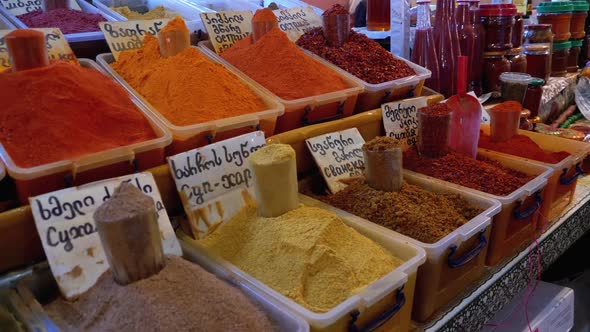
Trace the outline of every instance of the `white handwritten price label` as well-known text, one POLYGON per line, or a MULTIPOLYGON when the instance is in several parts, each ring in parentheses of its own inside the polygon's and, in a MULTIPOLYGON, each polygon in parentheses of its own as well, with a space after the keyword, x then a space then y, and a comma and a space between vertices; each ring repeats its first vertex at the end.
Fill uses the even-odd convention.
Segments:
POLYGON ((145 193, 154 199, 158 215, 158 222, 165 254, 174 255, 182 255, 181 249, 173 230, 154 179, 150 173, 141 173, 88 184, 75 188, 66 189, 30 198, 30 204, 37 229, 50 267, 64 297, 69 299, 77 297, 92 287, 103 273, 107 271, 109 267, 93 218, 94 211, 105 201, 109 199, 117 186, 126 181, 135 185, 145 193))
POLYGON ((104 35, 108 45, 114 57, 117 61, 121 52, 141 48, 143 44, 144 37, 149 34, 155 36, 171 19, 153 19, 151 20, 124 21, 100 22, 99 25, 104 35))
POLYGON ((340 180, 362 174, 364 169, 364 159, 362 150, 362 146, 365 142, 357 128, 352 128, 343 131, 335 132, 307 139, 306 143, 328 186, 328 187, 333 194, 347 187, 340 180))
MULTIPOLYGON (((43 32, 45 35, 46 45, 48 56, 50 61, 64 61, 77 64, 78 62, 65 37, 58 28, 36 28, 35 30, 43 32)), ((0 30, 0 68, 10 68, 10 63, 9 56, 4 37, 14 30, 0 30)))
MULTIPOLYGON (((43 2, 42 0, 0 0, 0 4, 12 14, 12 15, 16 16, 32 12, 38 10, 42 10, 43 2)), ((70 0, 70 9, 75 10, 82 10, 76 0, 70 0)))
POLYGON ((417 110, 428 105, 425 97, 419 97, 402 101, 386 103, 381 105, 383 123, 386 132, 386 136, 393 138, 401 142, 404 150, 416 144, 418 124, 417 123, 417 110))
POLYGON ((223 195, 233 198, 240 198, 242 190, 253 187, 253 174, 247 159, 252 153, 265 145, 264 132, 257 131, 176 155, 168 158, 169 166, 191 226, 193 237, 200 238, 207 234, 209 229, 231 215, 227 208, 219 209, 219 204, 211 206, 211 202, 224 202, 216 199, 223 195))
POLYGON ((273 12, 277 17, 278 23, 278 27, 287 34, 290 40, 294 41, 298 40, 300 36, 317 27, 323 27, 323 22, 321 17, 315 13, 311 7, 293 7, 295 8, 290 8, 274 10, 273 12))
POLYGON ((246 37, 251 33, 252 29, 251 23, 253 15, 252 11, 219 11, 221 12, 205 13, 201 13, 201 17, 216 53, 220 53, 225 49, 229 48, 237 41, 246 37))

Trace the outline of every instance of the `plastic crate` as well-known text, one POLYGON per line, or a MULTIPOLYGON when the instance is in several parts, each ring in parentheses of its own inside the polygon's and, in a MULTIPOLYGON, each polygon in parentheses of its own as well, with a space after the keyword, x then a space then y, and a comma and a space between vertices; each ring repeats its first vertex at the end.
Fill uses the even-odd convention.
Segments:
MULTIPOLYGON (((549 179, 543 198, 546 203, 541 211, 543 223, 539 223, 539 229, 547 227, 550 222, 555 221, 572 201, 574 197, 578 177, 583 173, 581 165, 590 152, 590 144, 583 142, 523 130, 519 130, 517 134, 528 136, 544 150, 550 152, 566 151, 571 155, 556 164, 551 164, 494 151, 499 154, 511 156, 520 160, 526 160, 532 163, 541 164, 549 167, 554 170, 549 179)), ((483 132, 489 135, 489 125, 481 125, 483 132)))
MULTIPOLYGON (((64 34, 65 37, 73 51, 79 56, 82 54, 89 54, 93 53, 93 50, 100 49, 106 46, 104 35, 101 30, 91 32, 87 32, 64 34)), ((100 14, 108 21, 116 21, 115 18, 102 12, 88 2, 83 0, 76 0, 83 12, 96 14, 100 14)), ((6 17, 13 24, 20 29, 28 28, 23 22, 0 5, 0 15, 6 17)))
POLYGON ((406 62, 416 73, 416 75, 376 84, 369 83, 355 76, 323 58, 309 51, 301 48, 307 53, 316 59, 345 76, 357 81, 364 87, 364 90, 358 97, 355 109, 355 113, 363 112, 381 107, 382 104, 388 102, 416 96, 420 96, 425 80, 431 77, 431 71, 407 60, 392 54, 396 59, 406 62))
MULTIPOLYGON (((184 20, 188 28, 192 33, 196 33, 200 30, 205 32, 205 29, 199 13, 212 12, 210 9, 196 4, 179 0, 156 0, 154 1, 146 0, 144 1, 135 3, 129 3, 129 5, 143 5, 150 10, 158 6, 164 6, 168 10, 180 14, 184 20)), ((127 18, 109 7, 120 6, 128 5, 117 0, 93 0, 93 4, 101 11, 114 18, 118 21, 127 21, 127 18)), ((132 9, 136 7, 131 7, 132 9)))
MULTIPOLYGON (((217 58, 220 62, 240 73, 247 81, 272 95, 284 105, 285 109, 284 115, 279 118, 277 122, 276 132, 279 133, 318 123, 326 122, 346 117, 353 114, 359 93, 363 91, 362 85, 356 80, 339 72, 336 72, 349 84, 349 88, 315 96, 291 100, 287 100, 280 98, 216 54, 213 50, 210 41, 199 42, 199 47, 206 53, 213 57, 217 58)), ((324 63, 316 59, 319 62, 324 63)))
MULTIPOLYGON (((47 264, 43 263, 35 266, 31 269, 19 273, 19 279, 8 281, 15 286, 15 291, 12 295, 11 301, 24 304, 21 306, 13 306, 11 311, 16 311, 17 317, 21 321, 31 330, 38 331, 57 331, 54 324, 46 313, 41 305, 54 298, 59 291, 56 283, 47 264)), ((253 302, 267 314, 271 321, 280 331, 293 332, 309 332, 309 326, 303 319, 291 313, 279 304, 263 297, 248 286, 242 283, 236 283, 231 280, 224 279, 226 282, 237 288, 241 291, 253 302)), ((195 326, 198 326, 198 317, 194 317, 195 321, 195 326)))
MULTIPOLYGON (((402 260, 403 264, 338 305, 325 313, 314 313, 248 275, 230 263, 218 257, 211 257, 199 243, 181 231, 177 232, 185 256, 199 264, 222 278, 229 278, 245 283, 267 298, 271 298, 306 320, 314 331, 349 331, 355 327, 379 326, 385 331, 407 331, 409 327, 411 309, 414 296, 416 272, 418 268, 425 260, 425 253, 423 249, 406 241, 393 233, 385 233, 349 216, 341 215, 345 223, 376 243, 380 245, 386 250, 402 260), (360 314, 351 316, 357 309, 360 314)), ((301 194, 300 201, 305 204, 313 201, 301 194)))
MULTIPOLYGON (((261 130, 268 136, 272 135, 275 131, 277 117, 283 114, 283 106, 267 93, 243 78, 235 69, 229 68, 215 58, 204 52, 209 59, 225 66, 227 70, 234 74, 260 98, 265 102, 267 108, 261 111, 234 117, 216 120, 185 126, 178 126, 173 124, 169 121, 118 74, 110 65, 114 60, 113 54, 100 54, 97 58, 98 63, 117 81, 130 92, 138 98, 170 131, 173 137, 173 142, 166 152, 168 156, 173 155, 212 143, 241 135, 252 131, 261 130)), ((232 99, 228 94, 227 98, 232 99)))
POLYGON ((248 1, 238 0, 185 0, 188 2, 200 5, 201 6, 206 7, 215 12, 222 11, 246 11, 248 10, 254 12, 262 7, 253 3, 248 1))
MULTIPOLYGON (((16 165, 0 143, 0 158, 5 165, 9 176, 15 181, 18 198, 21 204, 28 204, 28 197, 38 195, 72 186, 79 185, 95 181, 128 174, 157 166, 165 162, 164 155, 165 147, 171 143, 171 136, 162 123, 155 117, 131 94, 129 97, 149 122, 157 137, 147 141, 94 153, 68 160, 64 160, 28 168, 21 168, 16 165)), ((104 73, 96 63, 87 59, 78 59, 83 67, 94 69, 104 73)))

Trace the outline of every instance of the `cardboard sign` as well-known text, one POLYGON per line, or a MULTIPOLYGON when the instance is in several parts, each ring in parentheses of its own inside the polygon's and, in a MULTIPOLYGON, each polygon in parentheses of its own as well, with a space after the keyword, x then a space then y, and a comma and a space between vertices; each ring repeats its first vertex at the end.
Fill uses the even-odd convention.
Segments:
MULTIPOLYGON (((0 4, 6 9, 13 15, 16 16, 32 12, 38 10, 42 10, 43 2, 42 0, 0 0, 0 4)), ((82 10, 76 0, 70 0, 70 9, 77 10, 82 10)))
POLYGON ((417 117, 417 110, 428 105, 425 97, 417 97, 419 98, 408 99, 401 101, 386 103, 381 105, 383 123, 386 132, 386 136, 393 138, 401 142, 404 150, 416 144, 418 128, 417 117))
MULTIPOLYGON (((70 47, 65 37, 58 28, 36 28, 35 30, 43 32, 45 35, 46 44, 48 55, 50 61, 66 61, 72 63, 78 63, 77 59, 70 47)), ((14 30, 0 30, 0 68, 10 68, 10 61, 7 47, 4 41, 4 36, 14 30)))
POLYGON ((273 12, 276 16, 278 21, 278 27, 287 34, 290 40, 294 41, 298 40, 300 36, 317 27, 322 27, 323 23, 322 18, 314 12, 314 10, 310 7, 296 7, 292 8, 274 10, 273 12))
POLYGON ((364 159, 362 150, 362 146, 365 142, 357 128, 352 128, 346 130, 327 134, 308 139, 306 141, 307 146, 315 160, 331 192, 336 193, 347 186, 338 180, 362 174, 364 169, 364 159))
POLYGON ((70 188, 30 198, 30 203, 37 230, 51 269, 62 293, 68 299, 75 298, 92 287, 103 273, 107 271, 109 267, 93 218, 94 211, 105 201, 110 198, 115 189, 120 183, 127 181, 135 185, 145 193, 154 199, 156 207, 164 252, 169 255, 182 255, 181 248, 176 238, 165 209, 157 187, 151 173, 141 173, 97 182, 74 188, 70 188))
POLYGON ((149 34, 152 35, 156 35, 171 19, 153 19, 151 20, 121 21, 105 22, 100 22, 99 25, 104 35, 108 45, 114 57, 117 61, 121 52, 141 48, 143 44, 144 37, 149 34))
POLYGON ((219 11, 221 12, 205 13, 201 13, 201 17, 216 53, 220 54, 223 50, 232 46, 235 42, 244 38, 250 34, 252 30, 251 21, 254 14, 250 11, 219 11))
MULTIPOLYGON (((265 145, 264 132, 258 131, 246 134, 176 155, 168 158, 169 167, 182 201, 186 213, 191 224, 191 231, 194 237, 199 238, 205 235, 210 227, 217 224, 232 213, 226 208, 219 210, 217 206, 211 202, 224 202, 215 199, 224 195, 232 200, 240 199, 242 190, 251 188, 254 184, 252 169, 246 160, 252 153, 265 145)), ((242 205, 238 204, 235 208, 239 209, 242 205)))

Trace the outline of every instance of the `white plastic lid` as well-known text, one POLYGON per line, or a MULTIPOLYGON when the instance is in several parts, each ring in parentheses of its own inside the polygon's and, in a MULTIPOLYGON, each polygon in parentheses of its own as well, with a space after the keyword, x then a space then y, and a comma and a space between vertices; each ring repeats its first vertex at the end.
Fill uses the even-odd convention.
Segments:
POLYGON ((500 80, 503 82, 508 82, 528 85, 528 84, 532 77, 529 74, 516 72, 505 72, 500 74, 500 80))

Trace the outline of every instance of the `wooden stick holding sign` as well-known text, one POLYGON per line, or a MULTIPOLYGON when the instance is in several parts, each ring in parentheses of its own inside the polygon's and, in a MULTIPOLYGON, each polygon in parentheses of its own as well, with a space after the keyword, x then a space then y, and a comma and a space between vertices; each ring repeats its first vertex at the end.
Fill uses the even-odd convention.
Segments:
POLYGON ((155 275, 165 266, 165 260, 158 223, 158 217, 153 199, 145 194, 135 186, 127 182, 123 182, 115 191, 112 197, 98 208, 94 214, 94 218, 104 251, 113 273, 114 278, 119 284, 124 285, 155 275))
POLYGON ((19 29, 13 31, 4 37, 8 50, 12 71, 14 72, 48 66, 49 62, 45 40, 45 36, 43 32, 27 29, 19 29))

